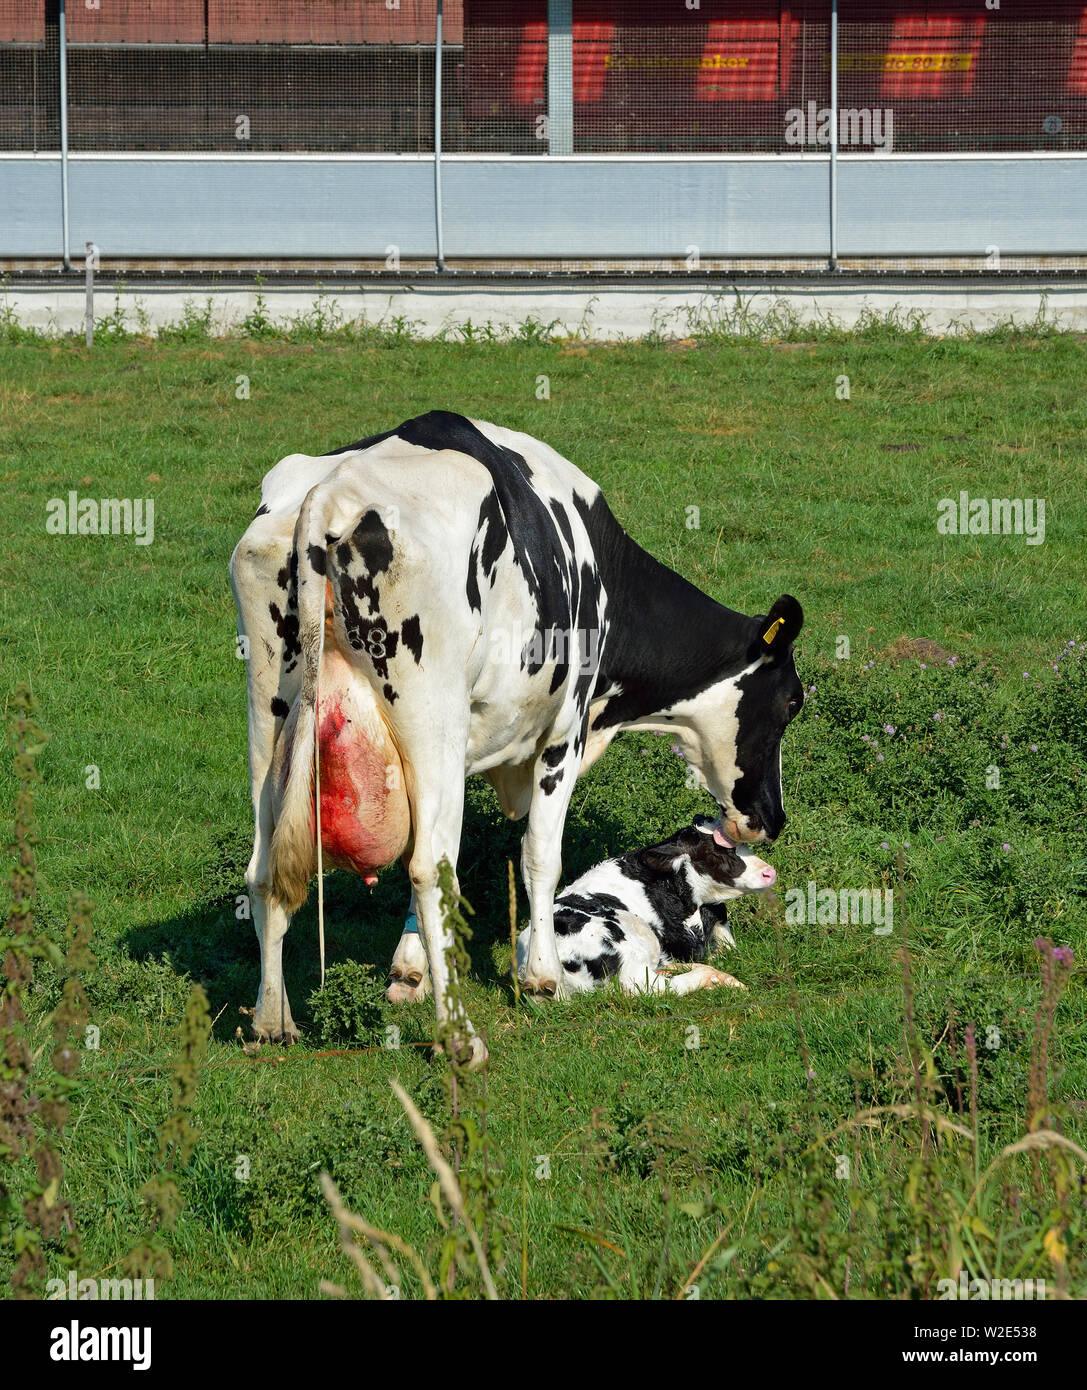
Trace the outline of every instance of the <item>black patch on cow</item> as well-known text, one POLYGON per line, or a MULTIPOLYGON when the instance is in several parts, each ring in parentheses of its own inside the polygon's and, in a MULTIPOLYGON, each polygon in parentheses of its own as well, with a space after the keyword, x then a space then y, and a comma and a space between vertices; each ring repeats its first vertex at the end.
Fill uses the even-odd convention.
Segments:
POLYGON ((367 654, 377 675, 385 681, 389 677, 388 661, 396 655, 399 643, 399 633, 389 630, 385 618, 379 614, 375 619, 363 616, 354 605, 348 606, 345 585, 344 594, 344 624, 348 640, 353 649, 367 654))
POLYGON ((727 927, 727 903, 713 903, 711 904, 703 904, 700 909, 700 916, 701 928, 708 943, 716 926, 727 927))
POLYGON ((493 587, 498 560, 505 549, 508 539, 508 532, 497 493, 492 490, 486 494, 481 503, 478 516, 476 533, 470 553, 466 582, 466 594, 470 607, 477 612, 481 610, 481 604, 478 577, 480 570, 493 587))
MULTIPOLYGON (((531 471, 523 456, 490 440, 464 416, 445 411, 433 411, 398 425, 395 433, 411 445, 432 450, 453 449, 476 459, 490 474, 505 533, 501 550, 497 549, 499 536, 495 506, 481 508, 480 519, 488 522, 479 557, 486 573, 489 555, 496 559, 507 543, 512 547, 514 562, 521 572, 537 610, 537 631, 545 635, 544 647, 550 652, 554 630, 567 631, 571 626, 570 559, 551 509, 533 485, 531 471)), ((472 603, 471 576, 478 548, 473 547, 467 596, 472 603)), ((541 664, 529 663, 530 675, 541 669, 541 664)))
POLYGON ((379 513, 373 509, 369 509, 362 516, 351 536, 351 543, 371 575, 375 576, 388 570, 393 560, 393 547, 391 537, 379 513))
POLYGON ((383 694, 387 702, 390 704, 394 703, 398 697, 398 693, 393 689, 392 685, 386 682, 383 686, 383 694))
POLYGON ((307 549, 307 558, 313 570, 318 574, 324 576, 327 571, 327 558, 326 551, 318 546, 310 544, 307 549))
POLYGON ((423 644, 423 636, 421 630, 420 616, 416 614, 405 619, 401 626, 401 639, 404 645, 411 653, 417 665, 420 664, 423 644))
POLYGON ((594 722, 593 728, 609 728, 664 709, 743 669, 749 663, 752 643, 757 636, 757 620, 724 607, 642 549, 623 530, 600 493, 589 503, 575 493, 573 498, 590 540, 596 564, 596 581, 608 593, 608 631, 594 693, 601 693, 612 685, 621 685, 621 693, 610 698, 594 722))
POLYGON ((560 768, 553 772, 548 774, 541 778, 539 785, 546 795, 552 794, 555 790, 558 784, 563 778, 564 774, 564 770, 560 768))
POLYGON ((617 913, 628 910, 627 904, 613 895, 606 893, 585 894, 566 892, 556 899, 556 910, 578 914, 583 918, 587 916, 596 916, 614 919, 617 913))
POLYGON ((564 741, 560 744, 554 745, 544 750, 542 755, 542 759, 546 766, 553 768, 557 767, 562 761, 568 747, 568 743, 564 741))
POLYGON ((277 585, 285 590, 289 589, 289 582, 290 574, 288 566, 284 566, 277 572, 277 585))
POLYGON ((602 594, 601 577, 597 566, 586 559, 581 564, 579 578, 576 617, 572 636, 574 648, 573 655, 577 664, 577 675, 574 692, 578 710, 584 720, 596 683, 607 630, 602 613, 602 594))
POLYGON ((620 967, 620 958, 618 952, 609 948, 602 948, 598 955, 583 961, 584 967, 592 978, 598 982, 602 981, 617 974, 620 967))
POLYGON ((569 553, 574 553, 575 543, 572 527, 565 506, 556 499, 551 501, 550 506, 551 511, 566 543, 569 553))
POLYGON ((392 429, 360 439, 353 443, 326 451, 324 456, 328 457, 369 448, 391 437, 396 432, 392 429))
POLYGON ((498 561, 506 546, 508 539, 508 533, 499 498, 496 492, 491 492, 484 498, 480 508, 479 519, 479 529, 485 528, 482 550, 480 556, 484 573, 491 580, 498 561))
POLYGON ((284 615, 275 602, 269 605, 269 613, 276 627, 276 631, 282 643, 283 657, 287 671, 292 670, 297 658, 301 653, 301 646, 299 638, 299 618, 293 614, 284 615))
MULTIPOLYGON (((753 828, 763 828, 772 840, 779 834, 785 822, 778 771, 778 747, 783 730, 804 702, 804 692, 790 655, 766 663, 737 682, 741 697, 740 708, 760 710, 760 719, 740 718, 736 744, 736 761, 742 772, 733 789, 733 800, 737 810, 746 817, 753 828)), ((766 619, 756 619, 756 627, 761 628, 766 619)))
POLYGON ((694 912, 695 904, 686 877, 671 871, 661 871, 650 867, 642 858, 643 851, 636 851, 619 858, 616 862, 621 874, 642 886, 656 920, 649 919, 648 923, 665 946, 666 937, 670 939, 678 931, 683 931, 683 921, 694 912))
POLYGON ((264 515, 269 514, 270 509, 267 505, 262 503, 256 511, 254 519, 264 515))
POLYGON ((557 905, 554 914, 554 929, 557 936, 563 936, 580 931, 587 919, 585 913, 559 908, 557 905))
POLYGON ((275 696, 271 699, 270 706, 272 714, 278 718, 285 718, 289 713, 289 707, 286 701, 278 696, 275 696))

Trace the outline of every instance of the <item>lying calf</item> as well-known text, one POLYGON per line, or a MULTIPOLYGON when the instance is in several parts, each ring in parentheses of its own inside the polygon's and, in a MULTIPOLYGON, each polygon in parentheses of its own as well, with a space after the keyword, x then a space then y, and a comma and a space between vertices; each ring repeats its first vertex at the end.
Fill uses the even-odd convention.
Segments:
MULTIPOLYGON (((747 893, 771 887, 776 871, 745 846, 735 846, 709 817, 697 817, 693 824, 678 831, 666 841, 605 861, 589 870, 555 898, 555 934, 568 992, 592 992, 614 976, 626 992, 685 992, 722 985, 740 986, 738 981, 704 963, 710 945, 733 944, 721 904, 747 893), (693 963, 692 969, 671 977, 660 972, 673 962, 693 963)), ((528 953, 528 932, 518 940, 518 963, 522 967, 528 953)))

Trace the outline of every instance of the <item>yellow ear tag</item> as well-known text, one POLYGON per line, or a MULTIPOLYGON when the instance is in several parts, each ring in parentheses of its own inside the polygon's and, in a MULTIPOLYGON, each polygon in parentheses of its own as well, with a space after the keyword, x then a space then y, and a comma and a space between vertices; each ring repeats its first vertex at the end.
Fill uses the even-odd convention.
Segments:
POLYGON ((772 645, 778 631, 784 624, 784 617, 779 617, 773 622, 768 630, 763 636, 763 640, 766 645, 772 645))

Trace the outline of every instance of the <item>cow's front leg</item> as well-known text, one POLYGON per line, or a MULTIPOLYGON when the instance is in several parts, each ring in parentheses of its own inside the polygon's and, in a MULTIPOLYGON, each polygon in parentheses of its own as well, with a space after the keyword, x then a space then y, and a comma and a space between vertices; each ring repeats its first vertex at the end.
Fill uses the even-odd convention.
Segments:
POLYGON ((407 922, 397 945, 390 969, 390 981, 386 996, 390 1003, 408 1003, 422 1001, 431 993, 431 980, 425 945, 420 934, 416 901, 413 893, 407 922))
POLYGON ((581 744, 577 738, 553 736, 537 761, 527 831, 522 844, 522 873, 530 904, 530 932, 523 982, 526 991, 551 997, 564 997, 567 991, 554 933, 553 904, 561 873, 561 843, 566 814, 581 760, 581 744))

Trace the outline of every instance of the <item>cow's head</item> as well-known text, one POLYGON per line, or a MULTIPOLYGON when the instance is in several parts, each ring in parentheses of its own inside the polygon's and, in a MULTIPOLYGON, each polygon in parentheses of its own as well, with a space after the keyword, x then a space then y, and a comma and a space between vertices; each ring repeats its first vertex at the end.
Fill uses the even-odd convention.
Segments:
POLYGON ((803 625, 802 608, 795 598, 785 595, 775 602, 768 615, 743 620, 747 625, 739 656, 729 659, 730 672, 671 709, 669 717, 684 755, 721 809, 721 830, 735 842, 773 841, 781 832, 786 820, 782 796, 780 748, 783 731, 802 706, 804 694, 794 663, 793 644, 803 625))

